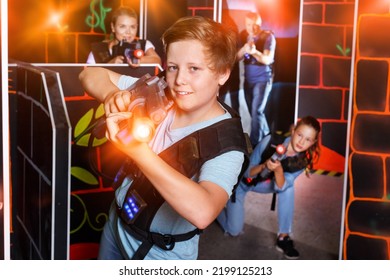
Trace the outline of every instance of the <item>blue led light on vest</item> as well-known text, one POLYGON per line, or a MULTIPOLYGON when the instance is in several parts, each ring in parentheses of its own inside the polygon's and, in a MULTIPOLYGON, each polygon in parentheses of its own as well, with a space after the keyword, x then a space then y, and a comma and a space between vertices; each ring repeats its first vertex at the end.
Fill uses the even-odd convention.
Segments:
POLYGON ((139 215, 141 213, 142 209, 146 207, 146 203, 143 200, 138 194, 135 190, 130 190, 126 198, 122 208, 123 208, 122 215, 121 215, 125 222, 129 224, 132 224, 139 215))

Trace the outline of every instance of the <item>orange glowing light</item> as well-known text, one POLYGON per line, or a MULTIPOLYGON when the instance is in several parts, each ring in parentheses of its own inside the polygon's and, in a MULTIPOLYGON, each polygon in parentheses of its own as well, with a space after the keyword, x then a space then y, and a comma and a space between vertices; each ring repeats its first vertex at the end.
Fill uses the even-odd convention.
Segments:
POLYGON ((135 139, 140 142, 148 142, 153 138, 154 132, 154 124, 147 118, 141 118, 139 119, 135 119, 133 122, 133 128, 132 132, 134 139, 135 139))
POLYGON ((54 12, 53 12, 50 17, 49 22, 51 25, 55 25, 55 26, 60 23, 62 19, 62 15, 60 13, 54 12))
POLYGON ((48 25, 56 27, 59 32, 62 32, 68 29, 68 25, 64 24, 66 25, 62 24, 62 22, 64 17, 63 13, 57 12, 51 12, 51 14, 49 18, 48 25))

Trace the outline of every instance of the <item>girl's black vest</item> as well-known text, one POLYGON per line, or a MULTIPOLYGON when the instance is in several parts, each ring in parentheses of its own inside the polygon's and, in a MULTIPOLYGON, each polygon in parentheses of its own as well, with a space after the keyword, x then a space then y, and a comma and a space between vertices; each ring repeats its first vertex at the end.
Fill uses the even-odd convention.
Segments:
MULTIPOLYGON (((106 63, 112 59, 114 57, 118 55, 123 55, 114 49, 112 55, 110 53, 107 42, 95 42, 97 43, 92 43, 91 47, 94 58, 96 63, 106 63)), ((146 40, 145 40, 140 39, 133 42, 139 42, 141 46, 141 48, 145 53, 145 50, 146 40)))
MULTIPOLYGON (((308 160, 305 151, 292 157, 285 157, 281 162, 282 167, 284 172, 292 173, 300 170, 305 169, 308 164, 308 160)), ((283 134, 272 133, 270 139, 270 140, 267 146, 263 152, 261 158, 260 164, 262 164, 272 156, 275 151, 277 145, 284 143, 284 142, 287 137, 283 134)), ((270 179, 274 178, 274 174, 272 171, 268 176, 264 178, 259 176, 259 175, 253 179, 243 178, 245 184, 253 186, 260 182, 270 179)))

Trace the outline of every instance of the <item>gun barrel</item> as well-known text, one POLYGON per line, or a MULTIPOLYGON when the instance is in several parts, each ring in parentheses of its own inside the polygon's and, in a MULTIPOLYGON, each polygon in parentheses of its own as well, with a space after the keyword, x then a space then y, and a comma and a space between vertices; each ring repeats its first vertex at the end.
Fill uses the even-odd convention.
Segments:
MULTIPOLYGON (((280 144, 276 146, 276 149, 274 153, 271 157, 270 160, 274 162, 277 160, 282 160, 286 151, 286 147, 282 144, 280 144)), ((267 167, 265 167, 260 174, 261 177, 264 178, 268 177, 271 172, 267 167)))
POLYGON ((276 149, 274 153, 271 157, 271 161, 275 162, 277 160, 281 160, 283 157, 286 151, 286 147, 282 144, 280 144, 276 146, 276 149))

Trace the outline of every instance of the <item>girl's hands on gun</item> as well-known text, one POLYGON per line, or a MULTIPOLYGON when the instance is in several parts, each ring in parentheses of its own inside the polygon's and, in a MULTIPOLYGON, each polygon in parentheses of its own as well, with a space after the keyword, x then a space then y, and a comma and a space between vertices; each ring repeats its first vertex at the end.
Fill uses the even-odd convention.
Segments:
POLYGON ((124 56, 120 55, 118 56, 116 56, 112 58, 112 59, 108 61, 108 63, 115 64, 122 64, 124 62, 125 58, 124 56))
MULTIPOLYGON (((108 61, 108 63, 115 64, 120 64, 124 63, 126 58, 124 56, 120 55, 118 56, 116 56, 112 58, 112 59, 108 61)), ((120 42, 117 40, 113 40, 109 42, 109 49, 111 49, 120 42)))
POLYGON ((281 164, 282 163, 278 160, 273 160, 269 159, 265 162, 265 166, 271 171, 277 172, 279 171, 283 171, 281 164))
POLYGON ((126 61, 129 65, 131 67, 136 68, 140 66, 140 59, 136 60, 138 61, 137 63, 133 63, 131 58, 126 57, 126 61))
POLYGON ((128 65, 134 68, 136 68, 140 66, 140 61, 139 59, 137 63, 133 63, 131 59, 127 57, 120 55, 119 56, 115 56, 115 57, 108 61, 108 63, 115 64, 122 64, 126 62, 128 65))

